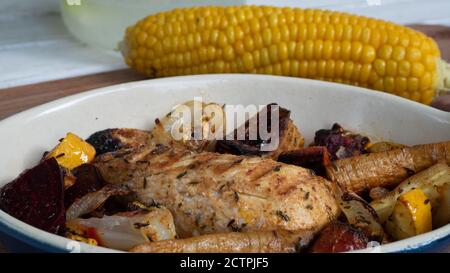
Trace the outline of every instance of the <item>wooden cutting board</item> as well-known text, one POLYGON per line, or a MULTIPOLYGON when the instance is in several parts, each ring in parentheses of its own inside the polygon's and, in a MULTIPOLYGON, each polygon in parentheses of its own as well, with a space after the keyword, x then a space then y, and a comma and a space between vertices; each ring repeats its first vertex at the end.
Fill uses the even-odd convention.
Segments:
MULTIPOLYGON (((144 77, 128 69, 120 70, 90 75, 65 79, 34 84, 4 89, 0 89, 0 120, 13 114, 43 103, 59 98, 81 92, 93 89, 116 84, 146 79, 144 77)), ((441 50, 443 59, 450 61, 450 27, 433 25, 413 25, 412 27, 423 32, 432 37, 437 41, 441 50)), ((0 253, 6 251, 0 242, 0 253)))

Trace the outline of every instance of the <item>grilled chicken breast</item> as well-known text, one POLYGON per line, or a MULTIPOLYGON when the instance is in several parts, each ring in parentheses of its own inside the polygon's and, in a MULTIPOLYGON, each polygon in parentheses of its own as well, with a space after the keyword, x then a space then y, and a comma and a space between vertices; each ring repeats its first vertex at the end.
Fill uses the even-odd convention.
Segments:
POLYGON ((232 232, 276 231, 297 234, 296 241, 301 235, 317 232, 338 215, 338 208, 333 193, 331 182, 315 175, 307 169, 277 162, 271 159, 205 152, 197 153, 186 150, 179 150, 161 145, 150 151, 138 149, 135 153, 119 153, 106 154, 98 157, 95 164, 107 182, 124 184, 136 193, 139 201, 148 205, 155 204, 162 204, 172 212, 178 236, 184 238, 206 234, 232 232))

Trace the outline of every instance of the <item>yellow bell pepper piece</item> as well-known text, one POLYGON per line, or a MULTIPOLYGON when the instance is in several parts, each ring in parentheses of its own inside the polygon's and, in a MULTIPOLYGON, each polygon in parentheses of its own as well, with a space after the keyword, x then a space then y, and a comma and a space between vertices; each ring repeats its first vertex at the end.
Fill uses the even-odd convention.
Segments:
POLYGON ((91 162, 94 158, 96 153, 95 148, 76 135, 69 132, 63 140, 50 152, 47 154, 46 158, 54 157, 61 166, 71 170, 85 163, 91 162))
POLYGON ((403 239, 427 232, 432 229, 432 214, 430 200, 421 189, 413 189, 401 195, 397 201, 393 212, 386 224, 386 229, 395 240, 403 239))

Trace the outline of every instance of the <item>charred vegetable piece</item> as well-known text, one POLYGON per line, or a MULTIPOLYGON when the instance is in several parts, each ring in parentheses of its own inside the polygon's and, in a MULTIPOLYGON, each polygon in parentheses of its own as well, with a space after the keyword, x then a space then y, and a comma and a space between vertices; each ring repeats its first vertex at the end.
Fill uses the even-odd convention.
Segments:
POLYGON ((121 142, 120 140, 113 135, 113 132, 119 129, 104 129, 106 130, 99 131, 93 134, 86 139, 86 142, 90 143, 95 149, 98 156, 99 155, 118 150, 122 147, 121 142))
POLYGON ((371 202, 371 206, 375 209, 382 223, 384 223, 392 213, 397 200, 400 195, 414 189, 420 189, 427 195, 430 200, 432 207, 436 207, 438 202, 437 199, 439 196, 438 189, 443 185, 450 183, 450 167, 443 163, 439 163, 423 171, 408 178, 401 183, 393 190, 379 199, 377 199, 371 202))
POLYGON ((111 152, 114 152, 125 149, 135 149, 146 146, 155 146, 154 141, 152 141, 153 136, 152 136, 151 132, 143 130, 126 128, 112 129, 108 129, 96 132, 86 139, 86 142, 90 143, 95 149, 98 155, 100 155, 111 152))
POLYGON ((334 222, 329 225, 321 231, 318 237, 311 247, 309 252, 318 253, 326 253, 343 252, 366 248, 369 241, 367 237, 363 233, 347 224, 339 222, 334 222))
POLYGON ((315 134, 314 142, 314 146, 325 146, 330 154, 330 159, 333 160, 356 156, 367 153, 366 147, 370 142, 368 138, 364 136, 358 134, 354 134, 346 130, 337 123, 335 123, 331 129, 324 129, 318 130, 315 134))
POLYGON ((255 155, 277 159, 282 152, 293 150, 303 147, 304 143, 304 139, 293 122, 290 117, 290 111, 273 103, 268 105, 256 115, 247 120, 243 125, 235 130, 231 136, 227 136, 225 140, 216 141, 216 152, 223 153, 227 153, 239 155, 255 155), (278 139, 273 139, 263 140, 260 134, 260 126, 264 126, 266 127, 264 131, 271 132, 271 116, 275 114, 275 111, 278 111, 279 124, 278 129, 279 130, 278 139), (264 151, 262 147, 271 143, 276 143, 278 140, 278 146, 273 151, 264 151), (256 123, 257 130, 251 130, 249 126, 256 123), (263 125, 259 124, 259 120, 266 120, 267 124, 263 125), (240 140, 239 132, 243 132, 244 139, 240 140), (253 139, 252 132, 254 132, 256 139, 253 139))
POLYGON ((407 238, 430 231, 432 228, 432 217, 430 201, 423 191, 419 189, 414 189, 401 195, 397 201, 393 212, 386 223, 386 230, 394 239, 398 240, 407 238))
POLYGON ((450 141, 445 142, 420 145, 387 151, 388 152, 373 153, 334 161, 326 167, 328 178, 337 183, 346 190, 358 193, 377 187, 383 187, 392 188, 410 176, 427 168, 441 161, 450 164, 450 141))
POLYGON ((140 210, 118 214, 111 216, 105 216, 101 218, 75 219, 67 221, 67 226, 71 231, 89 238, 95 239, 99 245, 116 249, 124 250, 128 250, 136 245, 151 241, 154 242, 164 240, 174 239, 176 235, 175 227, 173 221, 172 215, 168 209, 161 207, 160 208, 152 207, 145 210, 140 210))
POLYGON ((72 133, 68 133, 64 139, 51 151, 46 155, 46 159, 54 157, 61 166, 70 170, 74 169, 82 164, 91 162, 94 159, 96 152, 95 148, 85 141, 79 137, 72 133))
POLYGON ((104 181, 94 165, 88 164, 84 164, 72 170, 72 174, 76 177, 75 183, 65 191, 65 207, 67 208, 76 200, 82 197, 88 193, 97 191, 101 189, 105 185, 104 181))
POLYGON ((57 161, 53 158, 49 158, 33 168, 25 171, 17 178, 0 189, 0 209, 1 209, 12 216, 33 226, 54 234, 64 234, 65 228, 65 217, 64 198, 63 194, 64 188, 63 176, 57 161))
POLYGON ((325 175, 325 166, 329 164, 330 160, 329 158, 329 154, 326 147, 322 147, 316 146, 318 147, 311 147, 303 148, 292 151, 284 152, 278 157, 278 161, 285 163, 303 167, 308 168, 314 170, 316 174, 325 175))
POLYGON ((336 194, 339 198, 339 205, 342 211, 345 215, 349 223, 354 227, 362 231, 370 240, 374 240, 380 242, 383 240, 384 234, 383 228, 376 212, 367 202, 356 194, 351 192, 344 192, 338 187, 336 187, 336 194))
POLYGON ((75 184, 76 180, 76 178, 71 171, 68 170, 64 168, 62 168, 64 180, 64 188, 67 189, 75 184))
POLYGON ((122 196, 130 194, 131 192, 127 187, 123 185, 118 185, 108 184, 99 190, 94 192, 91 192, 76 200, 71 204, 67 210, 66 215, 66 219, 69 220, 75 219, 92 212, 102 206, 107 200, 109 198, 113 196, 122 196))

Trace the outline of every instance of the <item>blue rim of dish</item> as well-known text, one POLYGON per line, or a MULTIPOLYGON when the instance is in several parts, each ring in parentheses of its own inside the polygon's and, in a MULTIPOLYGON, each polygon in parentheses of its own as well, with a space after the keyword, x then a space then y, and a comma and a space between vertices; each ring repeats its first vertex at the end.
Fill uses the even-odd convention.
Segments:
MULTIPOLYGON (((52 246, 45 243, 31 238, 27 236, 21 236, 21 234, 11 229, 2 223, 0 223, 0 240, 4 242, 6 246, 11 247, 11 250, 19 252, 39 252, 60 253, 64 253, 71 252, 67 249, 64 249, 52 246), (12 248, 11 244, 16 244, 12 248)), ((437 239, 426 244, 418 245, 414 247, 410 247, 400 250, 391 253, 431 253, 442 252, 444 248, 449 249, 450 247, 450 235, 437 239)))
POLYGON ((438 252, 444 248, 450 249, 450 234, 448 235, 430 242, 426 244, 420 245, 416 247, 407 248, 399 251, 394 252, 397 253, 417 253, 438 252))

